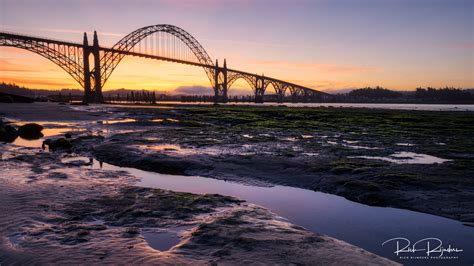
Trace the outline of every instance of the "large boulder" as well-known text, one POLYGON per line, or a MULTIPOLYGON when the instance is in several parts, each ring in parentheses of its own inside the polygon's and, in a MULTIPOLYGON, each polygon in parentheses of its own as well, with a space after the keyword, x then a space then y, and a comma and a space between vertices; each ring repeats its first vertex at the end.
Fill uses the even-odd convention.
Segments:
POLYGON ((18 137, 18 133, 16 129, 11 125, 5 125, 2 121, 0 124, 0 141, 3 142, 7 142, 11 143, 12 142, 18 137))
POLYGON ((30 140, 34 139, 38 139, 44 136, 43 135, 41 132, 43 130, 43 126, 40 125, 35 123, 29 123, 19 127, 18 131, 18 135, 22 138, 30 140))

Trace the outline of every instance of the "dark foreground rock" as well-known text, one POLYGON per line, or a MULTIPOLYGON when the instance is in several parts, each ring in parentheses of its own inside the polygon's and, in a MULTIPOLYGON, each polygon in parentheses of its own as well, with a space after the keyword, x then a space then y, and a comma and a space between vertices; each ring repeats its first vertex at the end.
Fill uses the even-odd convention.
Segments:
POLYGON ((44 136, 43 135, 41 132, 43 130, 43 126, 40 125, 35 123, 29 123, 24 125, 23 125, 18 128, 18 133, 20 137, 29 140, 38 139, 44 136))
POLYGON ((5 125, 1 120, 0 123, 0 142, 12 142, 18 137, 18 133, 14 126, 10 125, 5 125))
POLYGON ((44 145, 48 146, 50 150, 54 151, 59 150, 68 150, 72 148, 72 144, 71 143, 68 139, 64 138, 60 138, 56 139, 45 139, 47 140, 43 141, 43 145, 44 145))

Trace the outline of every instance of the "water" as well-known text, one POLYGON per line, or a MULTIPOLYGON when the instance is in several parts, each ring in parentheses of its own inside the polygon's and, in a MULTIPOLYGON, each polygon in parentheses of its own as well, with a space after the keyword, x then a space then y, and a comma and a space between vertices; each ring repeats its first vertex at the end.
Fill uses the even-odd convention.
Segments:
MULTIPOLYGON (((19 137, 18 136, 12 144, 25 147, 35 147, 33 148, 41 147, 44 140, 49 137, 57 136, 62 135, 67 132, 77 133, 81 133, 85 130, 77 127, 76 128, 77 124, 66 122, 56 122, 38 121, 32 122, 43 126, 44 127, 42 131, 43 137, 36 139, 30 140, 19 137)), ((17 127, 31 122, 16 122, 17 127)))
MULTIPOLYGON (((437 216, 412 211, 393 208, 373 207, 353 202, 334 195, 286 186, 258 187, 220 180, 195 176, 178 176, 161 174, 130 168, 118 167, 103 162, 102 169, 107 170, 124 170, 140 178, 139 186, 202 194, 207 193, 214 193, 236 197, 265 207, 286 218, 291 222, 304 227, 311 231, 328 235, 355 245, 377 254, 407 265, 436 265, 446 263, 453 265, 472 265, 474 261, 474 227, 464 226, 461 222, 437 216), (401 260, 395 255, 393 246, 382 246, 382 242, 395 237, 405 237, 414 242, 429 237, 439 238, 443 241, 443 245, 464 249, 461 253, 451 254, 459 257, 458 259, 444 260, 429 259, 409 260, 401 260)), ((94 161, 93 168, 100 168, 100 164, 94 161)))
MULTIPOLYGON (((230 103, 224 104, 229 106, 236 105, 259 106, 276 106, 299 107, 323 107, 346 108, 361 108, 378 109, 401 110, 437 111, 465 111, 474 112, 474 105, 470 104, 462 105, 464 104, 422 104, 378 103, 282 103, 284 104, 270 102, 268 103, 259 104, 251 103, 230 103)), ((137 108, 172 108, 169 106, 167 107, 162 105, 211 105, 214 103, 193 103, 171 102, 158 102, 158 105, 135 105, 131 104, 109 105, 110 106, 130 107, 137 108)))
POLYGON ((181 242, 181 235, 183 232, 192 228, 192 226, 180 226, 176 227, 166 228, 166 230, 161 230, 153 228, 146 228, 141 230, 141 232, 146 242, 147 240, 148 245, 154 249, 161 251, 166 251, 170 249, 181 242))
POLYGON ((387 157, 375 156, 350 156, 347 158, 357 158, 377 160, 381 160, 390 162, 398 164, 439 164, 450 161, 449 159, 445 159, 425 154, 419 154, 411 152, 397 152, 387 157))

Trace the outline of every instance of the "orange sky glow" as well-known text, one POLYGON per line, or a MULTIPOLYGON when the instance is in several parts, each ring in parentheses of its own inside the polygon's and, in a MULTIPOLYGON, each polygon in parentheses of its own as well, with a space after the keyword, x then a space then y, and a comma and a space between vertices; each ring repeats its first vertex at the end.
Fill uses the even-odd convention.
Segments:
MULTIPOLYGON (((128 33, 142 26, 165 23, 174 24, 190 32, 205 48, 214 61, 218 57, 220 64, 226 58, 229 68, 261 74, 327 92, 371 86, 379 86, 399 90, 412 90, 418 87, 445 87, 474 88, 474 43, 472 23, 473 15, 468 9, 473 6, 464 0, 446 1, 436 0, 431 5, 421 0, 404 0, 388 5, 382 5, 377 1, 362 1, 356 6, 353 1, 336 0, 340 5, 327 1, 277 1, 269 8, 265 0, 253 1, 242 0, 214 1, 162 1, 139 0, 151 8, 141 8, 129 1, 118 0, 129 12, 121 13, 112 5, 101 2, 92 10, 88 8, 89 0, 58 1, 48 0, 42 4, 28 0, 1 0, 0 5, 0 27, 2 31, 9 31, 81 43, 83 31, 87 31, 91 40, 91 31, 97 28, 101 46, 110 47, 128 33), (87 20, 70 20, 66 11, 73 8, 79 14, 87 14, 87 20), (272 12, 258 12, 270 8, 282 16, 271 16, 272 12), (418 11, 424 11, 423 19, 419 19, 418 11), (227 19, 221 20, 215 17, 225 15, 227 19)), ((183 86, 211 86, 203 68, 140 58, 125 57, 104 86, 105 91, 120 88, 154 90, 172 94, 176 88, 183 86)), ((38 89, 80 88, 79 84, 61 68, 41 56, 28 51, 9 47, 0 47, 0 81, 38 89)), ((251 91, 246 82, 238 81, 232 87, 251 91)))

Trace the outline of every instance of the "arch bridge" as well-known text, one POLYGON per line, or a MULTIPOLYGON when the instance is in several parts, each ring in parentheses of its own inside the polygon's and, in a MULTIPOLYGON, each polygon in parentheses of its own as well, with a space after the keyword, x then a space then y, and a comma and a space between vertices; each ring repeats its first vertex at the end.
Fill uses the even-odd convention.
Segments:
POLYGON ((48 59, 63 69, 84 88, 84 102, 104 102, 102 88, 118 65, 125 56, 135 56, 190 65, 203 68, 209 80, 214 91, 214 102, 226 102, 228 98, 228 92, 230 88, 237 80, 242 79, 248 83, 252 89, 257 103, 262 103, 267 88, 271 85, 279 102, 283 102, 287 94, 294 101, 321 101, 330 97, 330 95, 313 89, 270 77, 228 68, 225 58, 222 66, 212 60, 204 48, 194 37, 184 30, 176 26, 165 24, 142 27, 125 36, 110 48, 100 46, 97 34, 94 30, 93 41, 90 46, 87 35, 85 32, 82 44, 7 32, 0 32, 0 46, 6 46, 29 50, 48 59))

